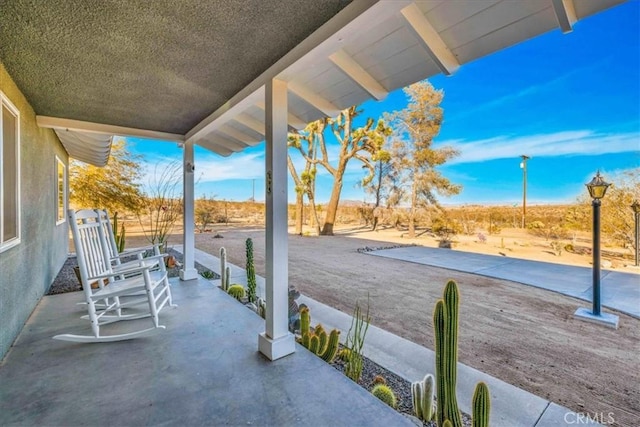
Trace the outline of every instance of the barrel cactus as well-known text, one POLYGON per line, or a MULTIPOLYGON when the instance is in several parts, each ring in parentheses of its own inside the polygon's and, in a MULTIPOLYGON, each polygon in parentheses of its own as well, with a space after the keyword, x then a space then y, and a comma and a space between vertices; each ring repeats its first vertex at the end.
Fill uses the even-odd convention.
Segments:
POLYGON ((235 298, 239 301, 245 296, 245 290, 243 286, 239 284, 232 284, 227 291, 229 295, 230 295, 235 298))
POLYGON ((372 389, 371 393, 376 397, 391 407, 395 409, 397 406, 397 399, 394 392, 389 386, 382 384, 378 384, 372 389))

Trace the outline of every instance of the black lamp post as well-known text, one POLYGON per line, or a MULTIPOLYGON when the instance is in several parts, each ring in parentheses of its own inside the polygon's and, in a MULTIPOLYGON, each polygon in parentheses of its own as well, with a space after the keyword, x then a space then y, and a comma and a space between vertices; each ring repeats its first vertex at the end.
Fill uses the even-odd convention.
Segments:
POLYGON ((631 207, 634 213, 635 227, 635 266, 639 266, 640 250, 639 246, 640 234, 640 203, 635 199, 631 207))
POLYGON ((592 198, 593 216, 593 304, 592 314, 595 316, 601 316, 600 279, 600 212, 601 200, 604 196, 610 184, 605 182, 598 171, 592 181, 586 184, 589 193, 592 198))

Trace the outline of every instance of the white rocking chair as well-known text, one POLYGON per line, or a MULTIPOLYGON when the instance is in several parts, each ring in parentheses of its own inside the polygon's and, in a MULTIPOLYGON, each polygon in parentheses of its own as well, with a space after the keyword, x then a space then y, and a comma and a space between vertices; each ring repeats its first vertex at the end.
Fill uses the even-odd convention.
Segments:
POLYGON ((165 305, 173 306, 171 292, 166 271, 157 268, 162 262, 162 257, 155 256, 137 260, 137 265, 114 272, 108 252, 106 237, 97 212, 92 210, 83 210, 76 212, 70 209, 68 213, 69 222, 73 236, 88 314, 82 318, 91 320, 92 335, 77 335, 69 334, 55 335, 54 339, 83 343, 120 341, 149 335, 165 327, 159 324, 159 313, 165 305), (140 319, 145 317, 151 317, 152 326, 141 330, 113 335, 101 335, 100 327, 107 324, 124 320, 140 319), (97 289, 92 289, 91 283, 98 283, 97 289), (139 311, 125 312, 135 307, 139 311), (139 296, 141 290, 145 295, 139 296))
MULTIPOLYGON (((131 249, 119 252, 115 237, 114 230, 107 211, 103 209, 94 209, 98 216, 97 220, 101 223, 106 239, 107 245, 107 252, 114 272, 118 272, 119 270, 128 269, 139 264, 139 260, 144 258, 145 254, 152 253, 156 257, 166 257, 166 254, 162 255, 158 243, 151 246, 131 249), (122 258, 129 257, 136 255, 137 260, 123 262, 122 258)), ((160 262, 159 267, 163 272, 166 268, 164 262, 160 262)))

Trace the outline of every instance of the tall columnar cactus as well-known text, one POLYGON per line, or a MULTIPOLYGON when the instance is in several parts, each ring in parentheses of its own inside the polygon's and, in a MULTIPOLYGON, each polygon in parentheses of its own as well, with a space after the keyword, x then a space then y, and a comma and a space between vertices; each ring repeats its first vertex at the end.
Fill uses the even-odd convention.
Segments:
POLYGON ((434 413, 434 395, 435 383, 434 378, 431 374, 427 374, 422 381, 413 382, 411 386, 413 410, 417 418, 427 423, 432 420, 434 413))
POLYGON ((254 264, 253 255, 253 243, 251 238, 246 239, 246 264, 247 286, 247 296, 250 302, 255 301, 256 297, 256 280, 254 264))
POLYGON ((113 228, 114 238, 116 246, 118 253, 123 252, 125 247, 125 238, 126 231, 125 233, 124 221, 121 225, 119 230, 118 225, 118 214, 115 212, 113 220, 113 228))
POLYGON ((312 331, 310 327, 310 316, 308 307, 300 307, 301 344, 312 352, 326 361, 330 363, 335 357, 338 351, 339 337, 340 332, 334 328, 329 335, 319 323, 312 331))
POLYGON ((490 409, 490 396, 488 386, 483 382, 479 382, 476 386, 473 397, 472 404, 472 427, 489 427, 490 409))
POLYGON ((457 366, 457 345, 459 300, 457 286, 454 281, 449 281, 445 288, 443 298, 437 302, 434 312, 434 324, 436 355, 436 381, 438 405, 437 412, 437 422, 440 426, 444 425, 445 420, 449 420, 453 427, 462 427, 462 421, 456 398, 457 366))
POLYGON ((227 265, 226 267, 227 260, 226 249, 223 247, 221 247, 219 252, 220 266, 221 285, 223 290, 227 291, 228 287, 228 281, 226 281, 226 273, 227 265))
POLYGON ((225 290, 228 290, 230 285, 230 268, 228 265, 225 269, 225 274, 224 283, 223 285, 225 290))

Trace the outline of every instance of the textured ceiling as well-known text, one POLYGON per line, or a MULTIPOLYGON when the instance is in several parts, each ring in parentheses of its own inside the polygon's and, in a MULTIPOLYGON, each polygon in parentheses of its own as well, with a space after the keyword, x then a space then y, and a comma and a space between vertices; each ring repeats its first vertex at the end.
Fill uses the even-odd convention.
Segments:
POLYGON ((39 115, 58 117, 180 134, 184 134, 209 114, 218 108, 315 30, 351 2, 346 0, 144 0, 76 0, 52 1, 3 0, 0 4, 0 59, 39 115))

